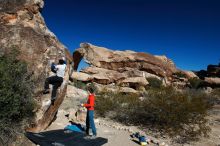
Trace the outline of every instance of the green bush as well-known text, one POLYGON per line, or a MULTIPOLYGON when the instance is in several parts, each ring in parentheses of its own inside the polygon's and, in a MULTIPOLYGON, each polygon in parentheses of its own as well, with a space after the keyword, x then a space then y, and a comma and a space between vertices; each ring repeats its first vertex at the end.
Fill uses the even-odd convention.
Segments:
POLYGON ((172 75, 175 75, 179 78, 186 78, 187 77, 186 74, 185 74, 181 72, 177 72, 172 75))
MULTIPOLYGON (((4 138, 1 138, 4 140, 10 137, 11 137, 10 140, 14 140, 12 139, 16 137, 16 132, 22 132, 22 130, 21 126, 24 126, 30 117, 34 116, 33 112, 32 112, 34 108, 34 104, 32 96, 33 86, 31 75, 27 70, 27 65, 25 62, 17 60, 16 57, 18 56, 19 52, 15 50, 13 50, 8 54, 1 57, 0 58, 0 113, 0 136, 4 138)), ((4 142, 9 143, 7 140, 4 142)))
POLYGON ((73 79, 73 86, 74 86, 80 89, 86 90, 86 83, 83 82, 75 79, 73 79))
POLYGON ((191 90, 180 92, 177 91, 171 87, 162 87, 160 88, 150 88, 142 99, 139 99, 137 95, 125 95, 118 93, 102 93, 97 95, 96 102, 96 108, 97 114, 105 117, 110 115, 107 113, 111 113, 110 116, 114 119, 125 124, 132 125, 140 126, 157 132, 163 135, 167 135, 171 137, 179 142, 186 142, 192 140, 196 140, 200 135, 206 136, 210 130, 207 124, 206 115, 208 110, 210 106, 206 99, 206 95, 197 91, 191 90))
POLYGON ((156 88, 160 88, 162 85, 162 81, 154 77, 150 77, 148 78, 147 79, 148 83, 149 82, 150 87, 156 88))
MULTIPOLYGON (((99 93, 98 92, 96 99, 96 103, 95 107, 98 115, 104 117, 109 116, 109 113, 111 113, 115 111, 118 112, 122 112, 120 111, 127 107, 128 103, 133 103, 134 107, 136 104, 138 100, 139 102, 137 94, 128 93, 130 94, 128 94, 116 92, 103 91, 99 93), (121 108, 122 107, 124 108, 121 108)), ((112 116, 111 114, 110 116, 112 116)))
POLYGON ((189 81, 192 88, 197 89, 201 87, 202 87, 203 83, 204 82, 200 79, 195 77, 194 78, 190 78, 189 81))
POLYGON ((180 92, 177 91, 171 87, 165 87, 161 89, 152 89, 148 93, 148 97, 146 100, 144 107, 148 106, 146 110, 148 111, 146 116, 146 120, 151 121, 150 123, 154 123, 155 127, 160 129, 162 133, 168 133, 172 137, 177 138, 178 136, 178 141, 181 142, 191 140, 196 140, 200 135, 207 136, 209 129, 207 125, 207 118, 206 120, 207 111, 210 107, 205 94, 199 91, 193 90, 187 90, 180 92))

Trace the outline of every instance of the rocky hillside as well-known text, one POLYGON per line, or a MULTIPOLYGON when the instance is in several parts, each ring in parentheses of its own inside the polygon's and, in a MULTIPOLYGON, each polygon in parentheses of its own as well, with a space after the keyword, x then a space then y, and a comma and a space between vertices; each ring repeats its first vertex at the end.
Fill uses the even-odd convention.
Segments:
POLYGON ((48 29, 41 14, 41 10, 44 5, 44 0, 0 0, 0 31, 1 29, 0 38, 0 55, 10 52, 12 49, 16 49, 20 51, 20 55, 16 57, 27 62, 29 71, 33 73, 33 77, 35 82, 35 93, 34 97, 38 104, 38 108, 36 110, 36 114, 37 116, 32 126, 29 130, 34 131, 40 131, 46 128, 50 124, 56 113, 65 96, 67 84, 69 77, 70 63, 72 59, 70 54, 65 46, 61 44, 54 34, 48 29), (47 111, 42 110, 43 103, 45 103, 47 98, 49 99, 51 95, 45 96, 38 94, 42 91, 45 79, 45 78, 49 76, 50 68, 50 63, 58 61, 60 57, 65 57, 67 60, 67 68, 64 82, 58 93, 58 98, 54 106, 50 106, 47 111))

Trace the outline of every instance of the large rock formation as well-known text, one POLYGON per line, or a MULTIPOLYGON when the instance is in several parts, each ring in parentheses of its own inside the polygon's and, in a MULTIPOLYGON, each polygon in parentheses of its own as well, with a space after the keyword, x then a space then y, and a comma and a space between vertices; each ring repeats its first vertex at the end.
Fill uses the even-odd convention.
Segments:
POLYGON ((208 76, 213 77, 219 77, 220 79, 220 63, 217 65, 208 65, 207 70, 207 72, 208 76))
POLYGON ((33 72, 33 76, 35 79, 35 99, 38 103, 39 107, 36 111, 36 117, 35 121, 32 126, 34 126, 28 130, 35 131, 40 131, 46 128, 50 124, 54 117, 65 96, 67 86, 67 82, 69 78, 70 62, 72 59, 70 54, 64 45, 61 44, 53 33, 49 31, 40 12, 44 4, 44 0, 0 0, 0 31, 1 29, 0 38, 0 56, 8 52, 13 48, 20 50, 21 54, 17 57, 27 62, 29 71, 33 72), (45 96, 38 94, 43 88, 45 78, 49 76, 50 68, 50 62, 56 62, 60 57, 65 57, 67 60, 67 68, 64 81, 61 87, 58 92, 57 99, 54 106, 48 106, 46 111, 42 106, 51 95, 45 96))
MULTIPOLYGON (((173 80, 173 74, 179 71, 175 66, 173 62, 165 56, 154 56, 150 54, 145 53, 141 53, 130 51, 113 51, 102 47, 98 47, 88 43, 81 43, 79 48, 73 53, 74 69, 76 71, 82 58, 91 66, 86 68, 82 70, 83 76, 87 75, 82 81, 91 80, 97 83, 106 85, 109 84, 114 83, 118 85, 123 85, 127 84, 127 87, 131 87, 136 90, 138 84, 139 85, 144 86, 148 84, 145 78, 152 77, 157 78, 167 83, 173 80)), ((78 73, 74 73, 72 77, 80 80, 78 76, 74 76, 78 73)))
POLYGON ((73 55, 74 63, 74 69, 77 70, 80 60, 83 58, 90 64, 99 68, 102 68, 117 71, 119 72, 126 67, 129 68, 135 68, 141 71, 145 71, 156 75, 162 77, 168 77, 172 76, 173 73, 177 71, 177 70, 173 62, 169 59, 164 56, 155 56, 145 53, 139 53, 131 51, 113 51, 102 47, 98 47, 87 43, 83 43, 79 46, 81 47, 75 51, 73 55))
POLYGON ((204 80, 205 84, 203 85, 215 88, 216 87, 220 87, 220 63, 217 65, 209 65, 207 66, 207 70, 201 70, 197 72, 196 73, 199 78, 203 80, 204 80))
POLYGON ((205 81, 208 86, 213 87, 220 87, 220 78, 216 77, 205 77, 204 81, 205 81))
POLYGON ((204 79, 206 77, 216 77, 220 78, 220 63, 217 65, 209 65, 207 66, 207 70, 201 70, 196 72, 196 73, 200 79, 204 79))

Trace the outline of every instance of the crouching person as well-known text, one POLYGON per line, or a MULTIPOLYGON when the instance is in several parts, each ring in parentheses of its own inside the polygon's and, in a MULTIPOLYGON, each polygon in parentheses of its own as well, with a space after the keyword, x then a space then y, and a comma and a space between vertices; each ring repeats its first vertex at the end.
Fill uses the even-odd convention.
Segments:
POLYGON ((97 137, 96 129, 94 121, 94 107, 95 99, 94 88, 93 88, 90 86, 88 86, 87 89, 88 94, 89 94, 88 98, 87 103, 83 104, 80 105, 83 106, 87 108, 86 126, 86 134, 89 135, 89 128, 91 127, 93 135, 91 137, 92 139, 97 137))
POLYGON ((49 93, 49 84, 52 84, 53 86, 51 98, 51 104, 54 105, 54 102, 56 98, 56 95, 58 87, 60 87, 63 81, 64 75, 65 75, 66 63, 63 59, 60 59, 58 65, 52 64, 51 69, 55 74, 56 72, 56 75, 54 76, 48 77, 45 82, 44 88, 44 92, 42 93, 46 94, 49 93))

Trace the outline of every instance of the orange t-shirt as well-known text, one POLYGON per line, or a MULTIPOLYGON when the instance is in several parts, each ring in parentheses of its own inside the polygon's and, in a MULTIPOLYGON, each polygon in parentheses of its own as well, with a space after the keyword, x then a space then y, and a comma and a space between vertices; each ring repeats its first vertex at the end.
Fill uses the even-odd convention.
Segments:
POLYGON ((89 110, 94 110, 94 106, 95 98, 94 94, 90 94, 88 98, 87 103, 83 105, 89 110))

